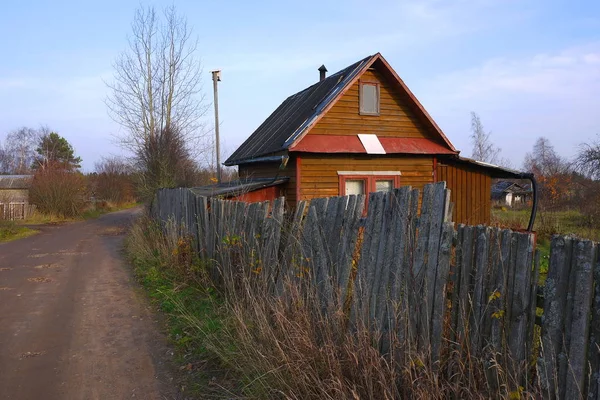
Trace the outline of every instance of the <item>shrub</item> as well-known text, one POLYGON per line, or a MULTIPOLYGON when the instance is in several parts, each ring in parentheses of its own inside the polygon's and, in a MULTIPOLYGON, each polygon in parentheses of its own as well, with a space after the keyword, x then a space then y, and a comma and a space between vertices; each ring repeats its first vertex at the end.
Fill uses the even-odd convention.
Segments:
POLYGON ((19 228, 15 222, 10 220, 4 220, 0 219, 0 240, 16 234, 18 233, 18 228, 19 228))
POLYGON ((36 205, 39 211, 45 214, 51 214, 66 218, 77 216, 82 212, 85 204, 86 190, 86 184, 84 176, 78 172, 73 172, 60 169, 49 168, 38 170, 34 176, 29 193, 29 199, 31 203, 36 205))
POLYGON ((115 157, 104 158, 95 165, 96 173, 90 176, 90 183, 93 188, 94 195, 98 199, 111 202, 118 205, 135 201, 134 187, 132 169, 130 165, 125 160, 115 157))

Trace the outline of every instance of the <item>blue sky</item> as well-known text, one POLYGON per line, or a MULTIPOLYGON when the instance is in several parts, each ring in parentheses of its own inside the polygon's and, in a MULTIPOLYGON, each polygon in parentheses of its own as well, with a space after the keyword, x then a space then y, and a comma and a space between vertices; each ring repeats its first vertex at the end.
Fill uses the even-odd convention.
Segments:
MULTIPOLYGON (((324 63, 331 73, 377 51, 383 54, 463 155, 471 155, 469 136, 471 110, 478 112, 486 129, 492 131, 492 139, 516 168, 539 135, 548 137, 562 156, 573 157, 579 143, 595 138, 600 132, 600 1, 508 0, 441 0, 371 1, 314 1, 290 2, 258 1, 174 1, 179 12, 185 15, 199 37, 199 54, 203 61, 205 98, 212 100, 211 69, 223 69, 219 91, 221 134, 226 152, 230 153, 289 95, 317 81, 317 68, 324 63)), ((13 128, 46 124, 67 138, 84 160, 83 168, 90 171, 101 156, 121 153, 114 138, 121 130, 108 116, 104 102, 107 92, 104 81, 111 81, 113 61, 125 47, 134 11, 141 4, 150 4, 160 8, 172 2, 101 1, 15 1, 3 5, 0 20, 0 140, 13 128)), ((212 107, 206 117, 206 125, 213 127, 212 107)))

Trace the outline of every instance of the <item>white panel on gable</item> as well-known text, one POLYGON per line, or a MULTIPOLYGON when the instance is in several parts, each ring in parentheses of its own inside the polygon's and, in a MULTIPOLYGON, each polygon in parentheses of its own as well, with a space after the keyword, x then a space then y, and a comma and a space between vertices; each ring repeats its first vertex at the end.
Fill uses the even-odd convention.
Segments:
POLYGON ((386 152, 378 138, 376 134, 358 134, 358 137, 362 144, 368 154, 386 154, 386 152))

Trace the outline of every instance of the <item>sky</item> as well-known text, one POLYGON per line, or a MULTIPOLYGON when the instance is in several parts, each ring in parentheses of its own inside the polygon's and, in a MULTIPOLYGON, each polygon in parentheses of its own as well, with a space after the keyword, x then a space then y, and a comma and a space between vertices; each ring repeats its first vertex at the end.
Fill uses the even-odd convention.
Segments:
MULTIPOLYGON (((42 1, 26 0, 3 3, 0 18, 0 139, 18 127, 47 125, 68 139, 83 160, 83 169, 90 172, 103 156, 123 154, 116 139, 124 130, 108 116, 105 100, 109 92, 105 83, 112 81, 114 60, 126 49, 133 16, 139 5, 153 5, 159 9, 172 4, 185 16, 199 39, 198 54, 203 64, 203 95, 208 105, 212 105, 211 69, 223 70, 219 90, 220 133, 226 155, 234 151, 286 97, 316 82, 321 63, 332 73, 368 55, 381 52, 464 157, 471 155, 470 111, 478 113, 493 142, 502 149, 501 155, 519 169, 538 136, 547 137, 561 155, 573 158, 580 143, 594 140, 600 132, 600 2, 596 0, 436 0, 356 1, 304 0, 300 2, 270 1, 205 1, 143 2, 123 0, 85 1, 42 1)), ((203 120, 208 128, 215 126, 211 107, 203 120)))

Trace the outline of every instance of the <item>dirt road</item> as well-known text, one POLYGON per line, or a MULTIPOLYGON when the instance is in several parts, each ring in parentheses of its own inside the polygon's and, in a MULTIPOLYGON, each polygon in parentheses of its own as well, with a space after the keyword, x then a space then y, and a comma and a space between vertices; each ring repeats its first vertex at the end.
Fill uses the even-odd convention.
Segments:
POLYGON ((125 229, 136 211, 129 210, 105 215, 97 220, 46 228, 38 235, 10 243, 0 244, 0 399, 150 399, 177 399, 169 369, 162 361, 172 356, 143 295, 138 291, 122 259, 122 245, 125 229))

